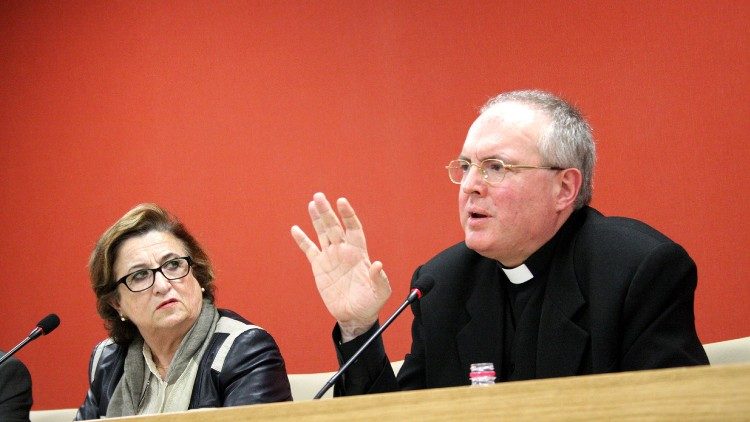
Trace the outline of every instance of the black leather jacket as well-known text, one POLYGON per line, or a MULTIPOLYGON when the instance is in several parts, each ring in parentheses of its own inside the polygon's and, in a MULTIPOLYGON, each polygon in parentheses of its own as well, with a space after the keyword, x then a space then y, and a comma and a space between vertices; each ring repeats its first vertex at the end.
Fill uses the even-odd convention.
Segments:
MULTIPOLYGON (((200 362, 192 392, 189 409, 232 406, 293 400, 283 359, 277 346, 270 334, 231 311, 219 309, 220 318, 211 340, 200 362)), ((92 353, 89 368, 90 386, 86 397, 74 420, 97 419, 105 415, 114 390, 123 373, 125 357, 129 347, 116 344, 109 339, 97 344, 92 353)))

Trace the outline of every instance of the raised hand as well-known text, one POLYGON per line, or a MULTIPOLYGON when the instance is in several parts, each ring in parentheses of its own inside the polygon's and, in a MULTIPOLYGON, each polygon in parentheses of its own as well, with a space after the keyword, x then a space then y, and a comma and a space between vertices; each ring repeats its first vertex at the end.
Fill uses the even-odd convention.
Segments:
POLYGON ((362 226, 349 202, 344 198, 338 198, 337 205, 340 221, 323 193, 316 193, 307 208, 319 240, 319 247, 296 225, 292 227, 291 234, 310 262, 318 290, 328 310, 337 321, 341 329, 343 341, 347 341, 367 331, 377 320, 379 312, 392 292, 381 262, 370 262, 367 250, 365 237, 362 226))

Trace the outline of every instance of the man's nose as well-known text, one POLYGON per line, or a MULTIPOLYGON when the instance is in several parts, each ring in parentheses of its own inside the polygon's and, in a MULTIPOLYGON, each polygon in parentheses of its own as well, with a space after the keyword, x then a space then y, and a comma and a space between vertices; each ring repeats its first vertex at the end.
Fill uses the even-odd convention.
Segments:
POLYGON ((476 164, 472 163, 469 167, 468 171, 465 176, 461 184, 461 188, 468 194, 475 192, 480 193, 486 188, 486 183, 483 176, 483 172, 480 166, 476 164))

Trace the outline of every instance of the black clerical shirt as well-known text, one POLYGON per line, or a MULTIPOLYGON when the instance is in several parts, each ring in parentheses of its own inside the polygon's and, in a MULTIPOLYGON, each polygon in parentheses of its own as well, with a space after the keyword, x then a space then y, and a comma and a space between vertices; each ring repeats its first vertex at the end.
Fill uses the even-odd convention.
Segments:
POLYGON ((503 340, 503 365, 499 368, 498 381, 505 381, 536 379, 537 342, 542 305, 548 279, 550 265, 559 236, 556 235, 526 260, 524 264, 532 274, 533 278, 521 283, 513 283, 504 270, 509 270, 498 263, 499 286, 504 305, 503 310, 504 327, 503 340))

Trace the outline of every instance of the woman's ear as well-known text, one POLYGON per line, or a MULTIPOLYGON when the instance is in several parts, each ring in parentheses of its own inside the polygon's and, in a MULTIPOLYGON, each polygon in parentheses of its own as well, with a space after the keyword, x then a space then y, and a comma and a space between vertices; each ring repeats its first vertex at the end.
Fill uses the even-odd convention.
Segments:
POLYGON ((119 299, 116 297, 112 297, 112 298, 108 300, 109 305, 119 314, 120 314, 120 312, 119 299))
POLYGON ((574 207, 582 184, 582 175, 579 169, 573 168, 568 168, 560 171, 556 179, 558 188, 556 194, 556 207, 557 211, 561 211, 569 207, 574 207))

